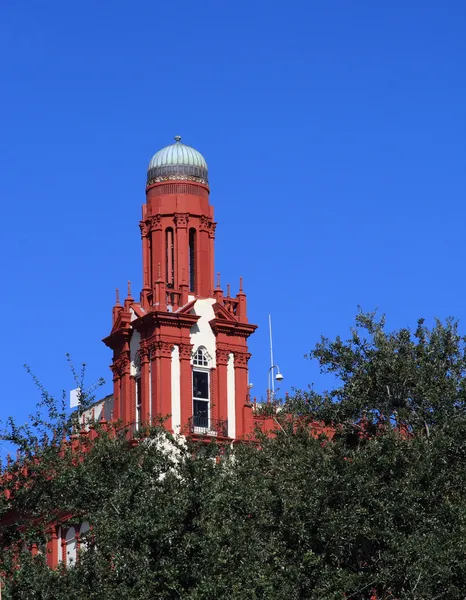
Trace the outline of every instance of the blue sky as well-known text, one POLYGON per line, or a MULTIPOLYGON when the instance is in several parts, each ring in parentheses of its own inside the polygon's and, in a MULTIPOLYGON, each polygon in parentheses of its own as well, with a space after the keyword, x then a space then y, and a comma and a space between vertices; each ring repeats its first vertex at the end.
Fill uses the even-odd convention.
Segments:
POLYGON ((64 354, 70 352, 75 363, 87 362, 89 382, 102 376, 108 380, 103 392, 111 390, 110 351, 99 341, 109 333, 115 286, 124 289, 129 278, 137 294, 141 283, 139 219, 149 158, 177 134, 204 154, 208 163, 217 226, 216 265, 225 285, 243 276, 251 321, 261 326, 251 341, 251 377, 257 397, 265 393, 268 364, 267 315, 273 314, 275 357, 285 376, 281 389, 324 384, 316 366, 302 358, 322 335, 347 334, 358 305, 387 313, 389 327, 414 324, 418 317, 454 316, 465 322, 464 237, 466 174, 466 5, 459 1, 317 1, 156 2, 64 2, 3 2, 0 11, 0 76, 2 83, 0 122, 0 242, 3 321, 0 369, 0 419, 12 414, 23 421, 39 397, 22 365, 27 362, 51 392, 74 387, 64 354))

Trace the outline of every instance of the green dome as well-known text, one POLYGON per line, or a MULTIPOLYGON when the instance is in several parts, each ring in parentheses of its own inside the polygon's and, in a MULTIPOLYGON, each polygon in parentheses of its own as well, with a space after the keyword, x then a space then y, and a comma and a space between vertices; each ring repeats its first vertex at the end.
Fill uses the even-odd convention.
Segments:
POLYGON ((207 164, 203 156, 196 149, 181 143, 181 136, 175 136, 175 143, 160 150, 153 156, 149 164, 148 171, 148 183, 152 183, 171 180, 189 180, 196 181, 200 183, 208 184, 208 171, 207 164))

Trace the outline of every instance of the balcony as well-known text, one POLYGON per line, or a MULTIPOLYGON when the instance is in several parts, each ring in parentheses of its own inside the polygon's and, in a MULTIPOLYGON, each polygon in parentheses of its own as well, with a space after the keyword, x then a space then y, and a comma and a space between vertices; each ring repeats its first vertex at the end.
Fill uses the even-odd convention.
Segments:
POLYGON ((195 416, 189 418, 188 425, 189 432, 193 434, 215 436, 228 437, 228 424, 227 420, 212 419, 207 417, 193 415, 195 416))

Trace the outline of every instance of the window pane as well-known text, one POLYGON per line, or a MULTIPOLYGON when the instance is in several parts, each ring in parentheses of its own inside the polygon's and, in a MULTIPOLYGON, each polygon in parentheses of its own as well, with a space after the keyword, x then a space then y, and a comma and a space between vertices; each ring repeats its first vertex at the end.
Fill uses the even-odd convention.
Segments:
POLYGON ((200 347, 196 352, 193 359, 193 364, 199 366, 208 366, 208 360, 206 354, 206 352, 204 348, 200 347))
POLYGON ((194 426, 197 427, 208 428, 209 424, 208 419, 208 402, 201 400, 193 400, 193 418, 194 426))
POLYGON ((207 372, 193 371, 193 398, 201 398, 209 401, 209 377, 207 372))
POLYGON ((194 400, 193 412, 195 417, 203 417, 207 418, 208 416, 208 402, 204 401, 194 400))

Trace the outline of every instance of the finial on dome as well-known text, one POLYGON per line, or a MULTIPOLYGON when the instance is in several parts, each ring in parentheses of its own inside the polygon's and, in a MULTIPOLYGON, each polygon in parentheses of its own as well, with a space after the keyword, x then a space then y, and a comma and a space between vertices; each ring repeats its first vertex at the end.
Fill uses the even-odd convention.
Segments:
POLYGON ((180 142, 182 138, 180 137, 182 136, 176 135, 174 138, 175 142, 178 143, 180 142))

